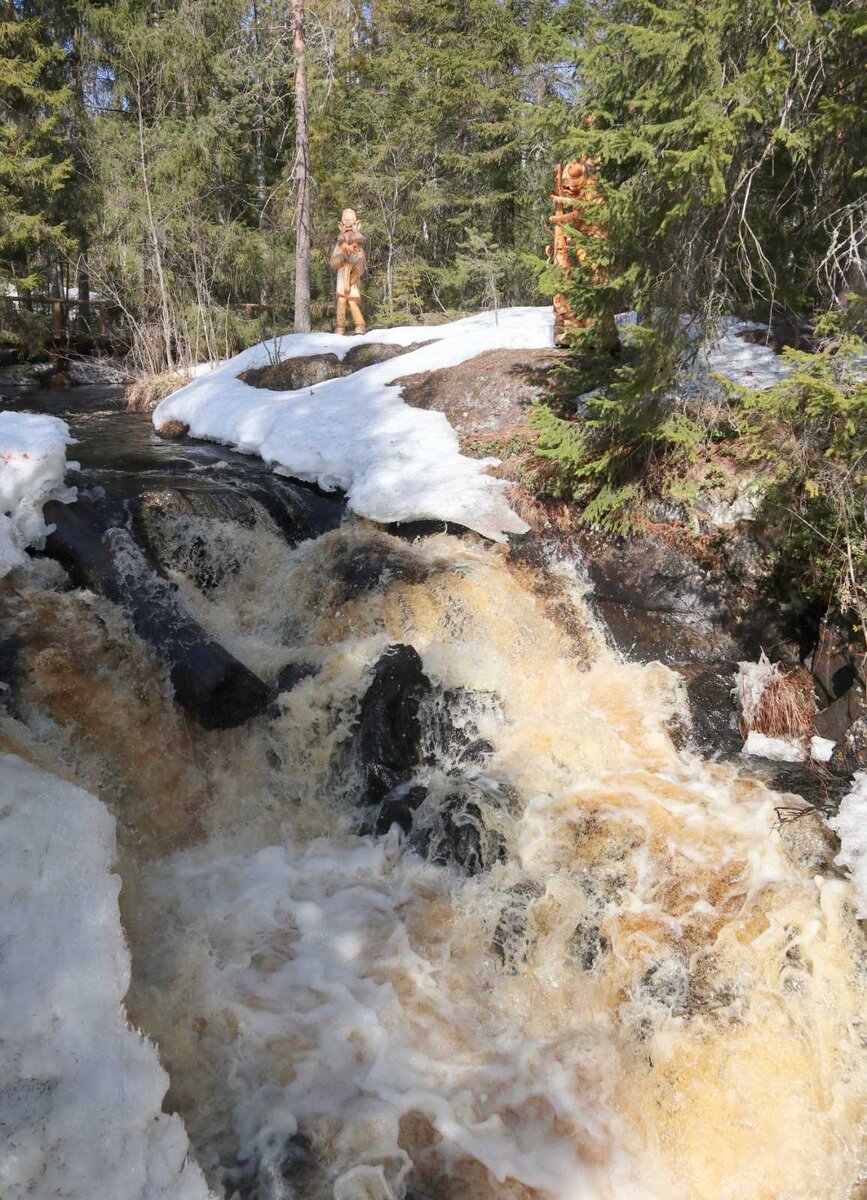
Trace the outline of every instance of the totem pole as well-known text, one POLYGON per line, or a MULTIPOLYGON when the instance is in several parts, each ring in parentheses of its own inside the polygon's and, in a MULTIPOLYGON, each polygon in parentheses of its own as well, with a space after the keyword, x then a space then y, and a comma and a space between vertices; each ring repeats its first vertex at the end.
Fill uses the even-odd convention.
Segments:
POLYGON ((331 268, 336 272, 336 334, 344 334, 346 327, 346 310, 348 305, 354 323, 356 335, 364 333, 366 328, 359 302, 361 298, 359 283, 365 267, 366 259, 359 221, 354 210, 344 209, 339 224, 339 235, 330 257, 331 268))
MULTIPOLYGON (((556 166, 555 174, 555 192, 551 197, 556 210, 549 220, 553 227, 553 240, 546 249, 547 259, 567 273, 587 260, 587 253, 574 237, 575 232, 603 240, 607 235, 607 230, 600 221, 602 198, 596 174, 597 160, 583 155, 579 160, 556 166)), ((564 293, 553 296, 555 319, 555 344, 567 344, 569 331, 593 326, 593 317, 580 317, 571 307, 564 293)), ((591 278, 594 283, 605 282, 605 270, 594 269, 591 278)))

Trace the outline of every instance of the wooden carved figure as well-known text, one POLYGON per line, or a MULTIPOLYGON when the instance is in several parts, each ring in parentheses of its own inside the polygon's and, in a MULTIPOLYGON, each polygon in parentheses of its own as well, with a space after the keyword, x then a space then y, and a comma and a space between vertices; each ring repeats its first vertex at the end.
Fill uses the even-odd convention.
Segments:
MULTIPOLYGON (((587 259, 587 253, 574 237, 575 231, 599 239, 607 237, 607 230, 600 220, 602 200, 597 178, 597 160, 584 156, 579 160, 556 166, 555 174, 555 192, 551 197, 556 210, 549 220, 553 227, 553 240, 547 248, 547 258, 566 273, 587 259)), ((578 316, 570 306, 565 294, 558 294, 553 297, 555 317, 555 343, 565 343, 569 331, 592 326, 592 318, 578 316)), ((593 282, 604 282, 604 271, 594 271, 593 282)))
POLYGON ((335 332, 340 335, 346 332, 346 310, 348 305, 355 327, 355 333, 362 334, 367 330, 360 306, 360 280, 365 268, 366 260, 360 223, 353 209, 345 209, 339 223, 339 235, 330 257, 331 268, 336 272, 336 319, 335 332))

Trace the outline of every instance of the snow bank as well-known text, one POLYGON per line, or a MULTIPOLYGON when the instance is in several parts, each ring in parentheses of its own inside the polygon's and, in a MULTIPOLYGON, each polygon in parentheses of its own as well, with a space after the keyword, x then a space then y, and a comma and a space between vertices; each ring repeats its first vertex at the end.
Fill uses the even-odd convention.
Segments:
POLYGON ((168 1082, 153 1045, 128 1025, 122 1001, 129 985, 130 963, 120 924, 117 899, 121 881, 109 872, 114 854, 114 821, 100 801, 12 755, 0 755, 0 1091, 0 1194, 7 1200, 205 1200, 210 1196, 199 1168, 188 1160, 187 1136, 179 1118, 160 1113, 168 1082))
POLYGON ((49 531, 42 517, 42 506, 48 499, 75 500, 75 490, 64 488, 63 480, 66 467, 65 449, 72 441, 67 425, 55 417, 0 411, 0 578, 26 561, 25 547, 40 544, 49 531))
MULTIPOLYGON (((695 364, 698 375, 709 371, 722 376, 751 390, 761 390, 768 387, 791 374, 792 366, 768 346, 745 341, 742 335, 748 332, 767 332, 767 325, 724 315, 717 323, 716 341, 705 351, 699 351, 695 364)), ((632 310, 617 315, 616 321, 622 340, 629 341, 629 326, 638 324, 638 313, 632 310)), ((697 320, 684 313, 680 319, 681 327, 688 331, 688 339, 694 344, 699 340, 700 330, 697 320)))
POLYGON ((501 542, 508 533, 524 533, 528 527, 508 506, 505 495, 508 484, 485 473, 496 460, 467 458, 460 453, 457 435, 443 414, 407 406, 393 382, 403 376, 455 366, 489 349, 552 347, 553 317, 551 308, 511 308, 433 327, 406 326, 348 337, 325 333, 290 335, 250 348, 166 398, 153 413, 157 429, 170 420, 186 423, 194 437, 215 440, 260 456, 278 471, 329 489, 345 489, 351 510, 382 523, 429 518, 454 522, 501 542), (270 392, 252 388, 237 378, 240 372, 292 357, 329 353, 342 357, 361 342, 408 346, 423 341, 431 344, 381 364, 298 391, 270 392))
POLYGON ((838 866, 848 869, 857 893, 857 917, 862 920, 867 918, 867 770, 855 773, 850 791, 841 802, 837 815, 829 820, 828 825, 840 836, 841 850, 835 861, 838 866))

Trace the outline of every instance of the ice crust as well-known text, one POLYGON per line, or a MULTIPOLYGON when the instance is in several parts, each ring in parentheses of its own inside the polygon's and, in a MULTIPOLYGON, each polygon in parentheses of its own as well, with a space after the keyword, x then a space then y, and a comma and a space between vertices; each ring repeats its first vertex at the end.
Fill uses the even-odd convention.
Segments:
POLYGON ((5 913, 0 972, 0 1197, 12 1200, 214 1200, 198 1167, 189 1158, 186 1132, 180 1118, 160 1112, 169 1081, 152 1043, 129 1025, 123 1003, 130 979, 130 958, 121 927, 118 908, 119 878, 110 872, 115 850, 114 820, 100 800, 9 753, 0 755, 0 910, 5 913))
POLYGON ((63 487, 66 447, 73 441, 66 423, 53 416, 0 411, 0 577, 26 562, 25 547, 40 545, 49 530, 43 519, 42 507, 48 499, 75 500, 75 490, 63 487))

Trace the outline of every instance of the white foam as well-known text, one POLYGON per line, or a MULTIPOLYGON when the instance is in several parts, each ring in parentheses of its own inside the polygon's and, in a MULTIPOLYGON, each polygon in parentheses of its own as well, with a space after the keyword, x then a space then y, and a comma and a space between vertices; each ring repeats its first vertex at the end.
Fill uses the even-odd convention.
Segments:
POLYGON ((43 520, 42 507, 48 499, 72 501, 76 490, 63 487, 66 448, 73 440, 65 423, 56 417, 12 412, 0 412, 0 577, 26 562, 25 547, 40 546, 50 530, 43 520))
POLYGON ((109 872, 115 852, 113 819, 99 800, 14 756, 0 754, 0 906, 4 919, 0 974, 0 1194, 7 1200, 191 1200, 207 1200, 209 1193, 199 1169, 188 1158, 188 1142, 181 1119, 160 1112, 168 1081, 153 1045, 128 1025, 123 1003, 130 977, 130 960, 120 923, 118 907, 119 878, 109 872))

